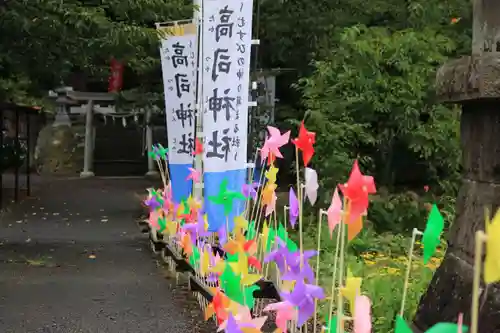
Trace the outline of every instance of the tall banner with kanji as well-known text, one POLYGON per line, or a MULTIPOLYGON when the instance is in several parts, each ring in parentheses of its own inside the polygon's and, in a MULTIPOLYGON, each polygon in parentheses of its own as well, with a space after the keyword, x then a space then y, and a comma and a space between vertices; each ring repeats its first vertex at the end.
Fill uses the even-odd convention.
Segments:
POLYGON ((203 30, 202 34, 203 74, 203 119, 204 153, 203 160, 205 209, 208 216, 209 231, 217 231, 229 224, 229 228, 232 229, 234 217, 242 213, 244 208, 244 202, 234 202, 234 206, 230 215, 226 217, 222 205, 215 205, 209 198, 218 194, 223 180, 227 181, 228 189, 240 192, 246 180, 247 168, 248 115, 250 58, 252 34, 252 14, 253 0, 203 0, 203 30))
POLYGON ((162 36, 160 51, 163 77, 165 100, 165 111, 167 130, 169 154, 169 167, 174 201, 178 203, 188 198, 192 190, 192 182, 186 180, 193 165, 193 157, 195 137, 196 80, 197 56, 197 33, 196 25, 192 23, 173 22, 158 28, 162 36))

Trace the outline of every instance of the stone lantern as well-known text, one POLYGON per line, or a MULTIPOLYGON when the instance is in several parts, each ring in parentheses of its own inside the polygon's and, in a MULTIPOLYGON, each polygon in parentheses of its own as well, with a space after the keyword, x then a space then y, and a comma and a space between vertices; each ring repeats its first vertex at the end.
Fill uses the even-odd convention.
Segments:
MULTIPOLYGON (((484 229, 484 210, 486 206, 495 213, 500 205, 500 24, 500 0, 474 0, 473 38, 472 55, 450 61, 441 67, 436 77, 437 94, 441 101, 460 104, 462 108, 461 121, 461 141, 463 153, 463 171, 462 182, 456 204, 456 216, 448 236, 448 249, 444 260, 435 275, 426 293, 421 300, 414 322, 417 330, 424 331, 437 322, 456 322, 459 313, 464 313, 464 321, 467 326, 470 322, 471 310, 475 232, 484 229)), ((479 332, 486 333, 500 332, 500 286, 498 285, 482 286, 480 291, 479 332)))

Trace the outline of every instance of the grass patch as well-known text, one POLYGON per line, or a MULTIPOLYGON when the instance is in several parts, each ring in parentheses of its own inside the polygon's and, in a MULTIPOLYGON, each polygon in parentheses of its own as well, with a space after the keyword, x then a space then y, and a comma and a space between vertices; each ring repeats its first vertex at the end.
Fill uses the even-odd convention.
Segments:
MULTIPOLYGON (((354 276, 363 278, 361 289, 363 294, 369 296, 372 302, 372 319, 374 332, 393 332, 395 316, 400 310, 404 281, 408 258, 407 252, 412 238, 388 233, 377 234, 368 225, 348 246, 347 254, 345 259, 347 266, 354 276)), ((421 297, 426 290, 434 272, 440 264, 444 256, 445 248, 445 242, 440 246, 435 256, 427 265, 423 264, 421 245, 417 237, 417 241, 413 254, 412 266, 405 308, 404 317, 411 321, 415 313, 421 297)), ((331 240, 326 226, 322 231, 319 279, 319 284, 324 288, 326 295, 330 298, 335 248, 335 241, 336 233, 331 240)), ((304 234, 304 249, 317 249, 317 227, 309 227, 304 234)), ((329 299, 318 302, 320 308, 321 318, 325 318, 329 308, 329 299)), ((310 263, 314 270, 317 265, 314 257, 310 263)), ((348 313, 347 303, 345 308, 348 313)))

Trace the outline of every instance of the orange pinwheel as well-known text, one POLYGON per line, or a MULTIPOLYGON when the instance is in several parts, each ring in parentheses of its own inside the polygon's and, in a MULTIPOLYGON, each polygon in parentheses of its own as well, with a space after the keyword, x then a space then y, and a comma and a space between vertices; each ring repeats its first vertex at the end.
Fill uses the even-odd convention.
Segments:
POLYGON ((254 255, 257 250, 257 246, 254 240, 249 240, 247 241, 244 235, 240 229, 234 229, 234 238, 230 240, 224 245, 223 250, 228 253, 232 255, 239 253, 246 253, 249 255, 254 255))
POLYGON ((180 244, 186 255, 189 256, 193 253, 192 244, 191 238, 189 233, 184 233, 181 237, 181 239, 180 244))
POLYGON ((214 315, 215 315, 217 319, 218 325, 221 325, 225 321, 226 321, 228 317, 228 313, 226 309, 230 306, 230 299, 218 288, 210 288, 210 290, 213 295, 212 301, 207 307, 205 311, 205 320, 207 320, 214 315))

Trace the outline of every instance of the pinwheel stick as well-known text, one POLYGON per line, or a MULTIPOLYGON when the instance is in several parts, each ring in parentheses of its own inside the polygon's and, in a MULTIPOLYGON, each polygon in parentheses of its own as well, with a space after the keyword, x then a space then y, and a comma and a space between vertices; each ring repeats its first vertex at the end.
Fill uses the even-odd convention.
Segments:
MULTIPOLYGON (((260 202, 262 197, 261 193, 264 187, 264 186, 259 186, 257 190, 257 201, 252 208, 250 216, 250 221, 254 220, 255 216, 258 212, 258 210, 260 206, 260 202)), ((259 178, 259 182, 257 182, 261 185, 263 184, 263 179, 265 174, 264 170, 260 173, 259 178)), ((266 160, 266 158, 263 162, 262 160, 263 166, 266 160)), ((253 180, 253 175, 251 179, 253 180)))
POLYGON ((226 215, 226 236, 228 241, 230 240, 230 236, 229 221, 229 217, 230 216, 226 215))
POLYGON ((156 159, 157 164, 160 172, 160 176, 161 176, 164 187, 165 189, 167 186, 167 181, 169 178, 168 167, 166 164, 164 169, 162 159, 156 159))
POLYGON ((287 226, 287 213, 289 210, 290 209, 289 206, 285 205, 283 207, 284 214, 283 218, 284 222, 284 225, 287 226))
MULTIPOLYGON (((336 277, 339 258, 340 241, 342 232, 341 233, 341 228, 340 223, 337 228, 337 234, 335 248, 334 260, 332 276, 331 295, 329 310, 328 325, 331 323, 333 314, 333 306, 335 298, 334 295, 335 295, 336 277)), ((330 327, 330 331, 334 330, 330 327)))
MULTIPOLYGON (((254 155, 253 163, 253 167, 249 167, 248 174, 248 180, 247 180, 249 184, 252 184, 256 167, 257 157, 258 157, 258 153, 260 150, 260 148, 257 148, 254 155)), ((250 197, 252 196, 249 196, 246 203, 245 210, 247 213, 247 219, 251 220, 251 214, 249 214, 250 210, 249 208, 250 206, 250 197)), ((262 179, 259 179, 259 185, 261 180, 262 179)), ((253 211, 253 206, 252 208, 252 213, 253 211)), ((258 176, 261 177, 261 175, 258 176)))
POLYGON ((349 221, 350 215, 350 200, 349 202, 345 196, 344 201, 343 207, 346 207, 346 212, 343 216, 342 220, 340 224, 340 233, 341 233, 339 257, 339 282, 338 286, 337 299, 337 310, 338 316, 336 332, 342 332, 344 327, 343 323, 344 321, 343 308, 344 304, 343 297, 341 291, 342 286, 343 286, 345 258, 345 248, 346 246, 345 241, 346 237, 345 232, 345 224, 349 221))
MULTIPOLYGON (((318 285, 319 275, 320 254, 321 244, 321 235, 322 225, 323 215, 327 214, 327 212, 322 209, 319 210, 318 223, 317 245, 316 270, 315 275, 315 284, 318 285)), ((317 303, 318 299, 316 298, 315 297, 314 306, 313 332, 316 333, 317 329, 317 303)))
POLYGON ((296 161, 296 174, 298 195, 299 217, 298 215, 299 221, 299 240, 300 258, 300 262, 301 268, 303 265, 303 240, 302 229, 303 211, 302 202, 303 202, 302 198, 302 194, 299 169, 300 169, 299 164, 299 151, 297 145, 296 145, 295 149, 296 155, 295 153, 296 161))
POLYGON ((478 331, 479 303, 479 294, 480 284, 483 246, 485 241, 487 240, 487 235, 481 230, 476 232, 475 239, 474 272, 473 283, 472 298, 471 321, 471 333, 477 333, 478 331))
POLYGON ((156 162, 159 170, 160 171, 160 175, 164 186, 165 189, 166 187, 166 183, 165 174, 162 165, 161 161, 159 159, 155 159, 156 162))
POLYGON ((405 276, 403 291, 401 304, 399 316, 403 318, 403 316, 408 289, 409 285, 409 281, 412 265, 413 254, 414 246, 416 241, 416 237, 417 235, 421 236, 422 232, 415 228, 414 227, 412 234, 412 236, 408 254, 408 258, 406 271, 405 276))

